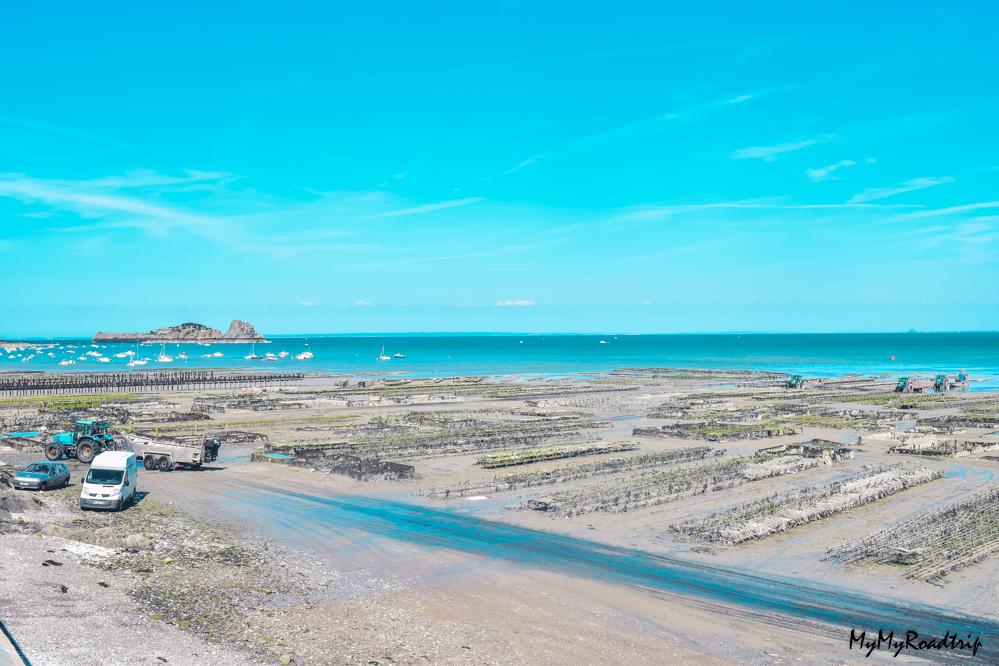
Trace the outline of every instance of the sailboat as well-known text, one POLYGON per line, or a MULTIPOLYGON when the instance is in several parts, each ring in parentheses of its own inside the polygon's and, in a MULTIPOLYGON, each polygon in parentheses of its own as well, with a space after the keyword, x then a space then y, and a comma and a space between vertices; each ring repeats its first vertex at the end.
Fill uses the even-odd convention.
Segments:
POLYGON ((402 353, 398 353, 393 354, 393 358, 399 359, 403 359, 406 358, 406 355, 402 353))
POLYGON ((262 359, 262 356, 255 354, 255 342, 251 347, 251 353, 244 358, 250 360, 258 360, 262 359))
POLYGON ((301 360, 307 360, 313 358, 314 354, 309 350, 309 346, 310 345, 306 344, 306 350, 296 355, 294 359, 301 360))
POLYGON ((387 361, 391 360, 391 357, 385 354, 385 349, 383 344, 381 351, 378 357, 377 356, 377 360, 382 361, 387 361))
POLYGON ((155 360, 160 363, 171 363, 174 359, 170 356, 166 354, 165 349, 165 344, 163 344, 159 354, 155 360))

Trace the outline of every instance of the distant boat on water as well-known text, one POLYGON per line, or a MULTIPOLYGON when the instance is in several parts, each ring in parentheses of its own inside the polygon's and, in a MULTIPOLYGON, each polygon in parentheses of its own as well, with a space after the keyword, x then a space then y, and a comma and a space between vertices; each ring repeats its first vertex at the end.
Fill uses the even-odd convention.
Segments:
POLYGON ((399 359, 403 359, 406 358, 406 355, 402 353, 398 353, 393 354, 393 358, 399 359))
POLYGON ((385 349, 383 344, 381 351, 378 357, 377 356, 377 360, 382 361, 387 361, 391 360, 391 357, 385 354, 385 349))
POLYGON ((264 357, 256 354, 255 349, 255 342, 251 347, 251 353, 244 357, 247 360, 260 360, 264 357))
POLYGON ((599 344, 609 344, 607 340, 601 339, 599 342, 599 344))
POLYGON ((165 352, 165 345, 161 345, 161 349, 159 354, 156 359, 157 362, 162 363, 171 363, 175 360, 165 352))

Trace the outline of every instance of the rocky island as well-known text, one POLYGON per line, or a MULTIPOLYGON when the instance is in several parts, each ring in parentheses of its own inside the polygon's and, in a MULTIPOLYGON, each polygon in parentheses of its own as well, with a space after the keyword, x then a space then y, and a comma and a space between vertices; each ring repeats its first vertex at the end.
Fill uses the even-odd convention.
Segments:
POLYGON ((236 319, 231 322, 227 332, 223 334, 220 330, 212 328, 202 324, 189 322, 154 330, 146 333, 114 332, 99 332, 94 335, 93 342, 165 343, 189 342, 194 343, 206 342, 217 343, 244 343, 265 342, 264 338, 249 323, 236 319))

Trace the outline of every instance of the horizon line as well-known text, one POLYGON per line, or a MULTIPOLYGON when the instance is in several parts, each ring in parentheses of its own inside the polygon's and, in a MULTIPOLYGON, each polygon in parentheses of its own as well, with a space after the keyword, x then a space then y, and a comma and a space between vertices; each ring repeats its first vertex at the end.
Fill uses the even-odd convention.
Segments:
MULTIPOLYGON (((285 333, 261 334, 263 338, 379 337, 408 336, 446 337, 452 336, 459 337, 568 336, 614 336, 619 337, 711 335, 720 336, 743 335, 902 335, 925 334, 941 335, 950 334, 999 334, 999 330, 990 329, 940 330, 927 330, 908 329, 904 330, 858 331, 763 331, 759 330, 642 332, 578 331, 558 331, 538 332, 516 331, 375 331, 316 333, 285 333)), ((0 335, 0 342, 29 342, 37 340, 92 340, 94 335, 47 335, 12 337, 8 338, 0 335)), ((177 340, 177 344, 200 342, 197 340, 177 340)))

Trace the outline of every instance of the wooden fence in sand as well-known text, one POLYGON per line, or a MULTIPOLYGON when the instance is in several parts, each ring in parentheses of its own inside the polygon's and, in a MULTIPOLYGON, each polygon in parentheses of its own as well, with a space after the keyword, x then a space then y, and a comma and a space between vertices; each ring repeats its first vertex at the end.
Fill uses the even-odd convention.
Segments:
POLYGON ((299 381, 305 377, 304 373, 270 373, 222 372, 206 370, 186 371, 158 371, 140 372, 52 374, 0 376, 0 395, 15 396, 48 395, 54 394, 75 395, 208 389, 229 389, 281 385, 299 381))

